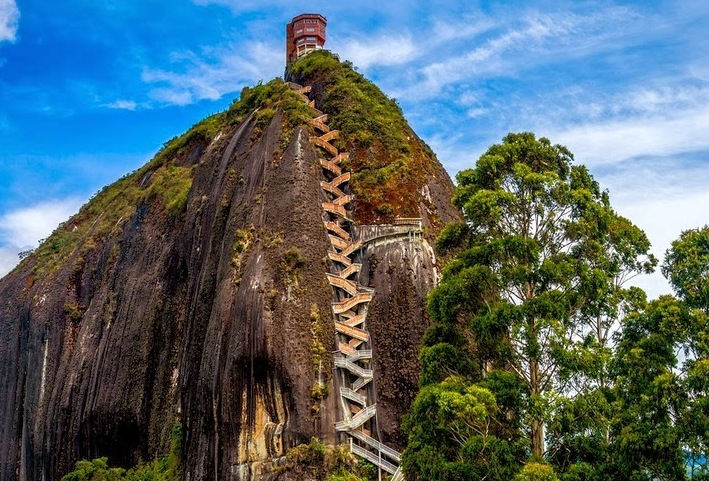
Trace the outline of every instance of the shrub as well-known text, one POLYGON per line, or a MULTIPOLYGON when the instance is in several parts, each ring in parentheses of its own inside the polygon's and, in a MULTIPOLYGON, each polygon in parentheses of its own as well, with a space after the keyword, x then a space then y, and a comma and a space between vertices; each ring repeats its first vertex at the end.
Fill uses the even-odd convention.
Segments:
POLYGON ((513 479, 513 481, 559 481, 559 480, 552 467, 546 464, 535 461, 529 461, 513 479))
POLYGON ((75 464, 75 469, 62 477, 60 481, 177 481, 181 479, 182 465, 182 427, 179 423, 172 426, 170 441, 170 453, 148 463, 142 463, 135 467, 128 470, 110 467, 106 457, 97 458, 91 461, 81 460, 75 464))
POLYGON ((281 469, 293 475, 308 476, 319 481, 365 481, 377 478, 369 476, 372 471, 367 463, 360 464, 348 450, 345 446, 328 447, 317 438, 313 437, 308 444, 301 444, 289 450, 286 454, 286 463, 281 469))
POLYGON ((85 460, 81 460, 76 463, 74 470, 61 478, 61 481, 117 481, 125 479, 126 471, 121 468, 109 468, 107 457, 102 457, 91 461, 85 460))
POLYGON ((80 321, 82 316, 81 310, 76 302, 68 302, 64 304, 63 309, 64 313, 69 321, 73 323, 76 323, 80 321))

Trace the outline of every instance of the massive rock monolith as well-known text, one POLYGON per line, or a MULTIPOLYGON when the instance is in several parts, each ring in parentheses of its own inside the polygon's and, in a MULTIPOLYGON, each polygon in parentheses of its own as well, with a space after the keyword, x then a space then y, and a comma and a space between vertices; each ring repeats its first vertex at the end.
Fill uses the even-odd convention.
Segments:
MULTIPOLYGON (((338 441, 334 426, 340 408, 332 391, 324 397, 312 389, 320 382, 332 382, 332 351, 336 350, 331 308, 333 292, 326 278, 329 238, 323 223, 320 153, 311 142, 310 112, 287 83, 277 80, 244 91, 228 112, 211 116, 168 144, 149 164, 102 190, 0 283, 0 480, 57 480, 80 459, 107 456, 111 464, 129 467, 167 452, 173 425, 182 425, 184 480, 270 479, 287 449, 316 435, 330 443, 338 441)), ((340 149, 350 153, 355 226, 367 230, 405 216, 423 219, 424 239, 377 244, 363 251, 360 282, 376 289, 369 315, 381 439, 401 449, 405 442, 398 425, 417 389, 418 345, 427 324, 424 298, 436 280, 438 266, 430 243, 443 224, 460 218, 451 203, 452 183, 435 156, 407 125, 397 106, 369 82, 325 52, 316 52, 290 66, 286 79, 311 87, 317 108, 330 115, 330 127, 341 129, 340 149)))

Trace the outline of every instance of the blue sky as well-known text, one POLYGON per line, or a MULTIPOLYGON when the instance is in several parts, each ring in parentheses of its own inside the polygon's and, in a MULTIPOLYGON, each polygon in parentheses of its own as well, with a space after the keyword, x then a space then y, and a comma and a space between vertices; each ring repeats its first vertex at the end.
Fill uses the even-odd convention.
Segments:
MULTIPOLYGON (((165 142, 209 114, 225 109, 244 86, 283 75, 285 24, 296 14, 315 11, 329 18, 327 48, 352 61, 361 72, 398 100, 414 129, 430 144, 451 175, 474 164, 480 153, 511 131, 530 131, 567 146, 610 193, 614 208, 647 231, 659 257, 683 229, 709 224, 709 2, 702 0, 621 2, 617 1, 441 1, 357 2, 257 0, 62 0, 0 0, 0 276, 16 265, 18 251, 34 246, 103 186, 144 164, 165 142)), ((658 274, 638 281, 653 296, 670 290, 658 274)))

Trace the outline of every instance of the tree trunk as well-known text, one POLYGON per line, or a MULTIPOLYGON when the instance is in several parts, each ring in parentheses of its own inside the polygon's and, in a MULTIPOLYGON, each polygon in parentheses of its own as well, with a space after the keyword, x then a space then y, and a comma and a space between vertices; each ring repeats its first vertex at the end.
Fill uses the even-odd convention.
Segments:
MULTIPOLYGON (((532 455, 540 458, 543 456, 545 448, 544 437, 544 424, 542 419, 537 418, 531 420, 532 437, 532 455)), ((531 399, 534 401, 540 398, 541 394, 541 383, 538 358, 531 358, 529 363, 530 371, 530 389, 531 399)), ((535 413, 535 417, 540 415, 535 413)))
POLYGON ((539 458, 543 457, 545 445, 544 440, 544 423, 540 420, 532 420, 532 455, 539 458))

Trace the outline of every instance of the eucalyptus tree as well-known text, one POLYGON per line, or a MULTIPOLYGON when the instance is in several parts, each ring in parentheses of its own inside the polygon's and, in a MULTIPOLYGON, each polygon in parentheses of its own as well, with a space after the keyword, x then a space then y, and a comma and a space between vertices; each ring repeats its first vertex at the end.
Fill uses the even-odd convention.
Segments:
POLYGON ((545 428, 559 399, 569 392, 571 383, 582 370, 585 378, 603 377, 581 361, 608 350, 614 323, 625 298, 624 281, 636 274, 651 271, 657 261, 648 253, 649 241, 642 231, 612 209, 607 191, 603 191, 584 166, 574 164, 570 150, 529 133, 508 134, 500 144, 493 145, 478 159, 475 169, 460 171, 454 201, 464 212, 465 223, 448 226, 439 240, 439 246, 450 250, 455 256, 445 269, 440 286, 433 291, 429 300, 429 310, 435 322, 422 353, 424 383, 438 381, 450 374, 467 375, 474 381, 496 368, 513 372, 526 393, 520 412, 507 414, 518 418, 525 429, 532 455, 539 457, 545 455, 545 428))
POLYGON ((701 228, 686 230, 672 244, 666 255, 661 271, 669 281, 678 297, 688 306, 693 309, 692 315, 687 316, 688 321, 683 324, 686 335, 683 354, 684 360, 681 371, 683 383, 683 391, 688 398, 687 406, 677 423, 682 434, 685 448, 689 454, 689 462, 693 464, 692 469, 693 479, 709 479, 709 467, 707 467, 707 457, 709 453, 709 225, 701 228))
POLYGON ((694 321, 694 313, 682 302, 672 296, 662 296, 636 311, 628 314, 622 321, 622 329, 617 332, 618 341, 612 366, 614 382, 613 395, 612 439, 611 447, 598 467, 606 475, 604 479, 656 480, 681 481, 685 480, 685 470, 680 420, 687 408, 688 395, 683 385, 682 364, 678 355, 686 344, 688 328, 694 321))

